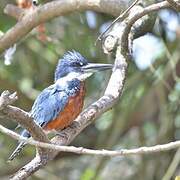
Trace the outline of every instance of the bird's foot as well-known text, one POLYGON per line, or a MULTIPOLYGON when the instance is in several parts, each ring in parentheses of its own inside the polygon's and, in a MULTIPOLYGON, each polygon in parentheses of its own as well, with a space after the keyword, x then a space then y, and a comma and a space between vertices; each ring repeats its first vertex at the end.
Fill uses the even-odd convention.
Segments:
POLYGON ((69 136, 66 132, 60 131, 61 132, 56 132, 56 136, 58 136, 63 139, 65 139, 66 142, 69 141, 69 136))
POLYGON ((77 121, 73 121, 73 122, 70 126, 72 127, 70 128, 77 129, 80 127, 80 123, 77 121))

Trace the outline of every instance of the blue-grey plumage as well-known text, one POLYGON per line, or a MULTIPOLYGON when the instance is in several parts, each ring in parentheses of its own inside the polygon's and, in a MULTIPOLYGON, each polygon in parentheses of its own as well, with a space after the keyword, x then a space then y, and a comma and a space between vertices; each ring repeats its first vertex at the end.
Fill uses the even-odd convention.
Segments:
MULTIPOLYGON (((16 148, 13 152, 8 159, 8 161, 11 161, 19 154, 26 144, 25 142, 20 142, 16 148)), ((28 138, 30 137, 30 133, 26 130, 25 129, 21 132, 21 136, 28 138)))
POLYGON ((44 126, 50 121, 56 118, 59 113, 63 110, 68 101, 69 97, 73 96, 74 95, 79 91, 80 87, 80 81, 76 79, 73 80, 68 82, 56 81, 56 83, 54 85, 50 86, 42 91, 35 101, 35 102, 30 113, 30 116, 34 119, 37 124, 43 127, 44 126))

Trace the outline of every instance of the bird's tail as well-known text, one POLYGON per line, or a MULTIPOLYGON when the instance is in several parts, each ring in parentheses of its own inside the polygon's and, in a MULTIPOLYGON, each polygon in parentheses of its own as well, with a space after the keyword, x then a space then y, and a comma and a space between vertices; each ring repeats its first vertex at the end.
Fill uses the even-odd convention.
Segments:
MULTIPOLYGON (((12 161, 16 156, 18 156, 21 151, 25 146, 27 143, 25 142, 20 142, 16 148, 13 152, 8 159, 8 161, 12 161)), ((29 132, 27 130, 23 130, 21 134, 21 136, 29 138, 30 136, 29 132)))
POLYGON ((13 152, 8 159, 8 161, 12 161, 16 156, 18 156, 22 149, 25 147, 26 143, 24 142, 20 142, 16 148, 13 152))

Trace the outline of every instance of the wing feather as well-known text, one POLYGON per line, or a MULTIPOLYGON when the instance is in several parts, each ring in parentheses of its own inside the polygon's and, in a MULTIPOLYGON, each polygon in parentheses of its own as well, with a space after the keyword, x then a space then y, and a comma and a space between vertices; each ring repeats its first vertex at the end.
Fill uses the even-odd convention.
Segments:
POLYGON ((68 100, 69 95, 62 89, 58 89, 58 87, 53 85, 43 90, 39 95, 35 101, 31 111, 30 114, 32 118, 34 118, 35 121, 38 125, 43 126, 47 124, 50 121, 56 118, 59 113, 63 110, 68 100))

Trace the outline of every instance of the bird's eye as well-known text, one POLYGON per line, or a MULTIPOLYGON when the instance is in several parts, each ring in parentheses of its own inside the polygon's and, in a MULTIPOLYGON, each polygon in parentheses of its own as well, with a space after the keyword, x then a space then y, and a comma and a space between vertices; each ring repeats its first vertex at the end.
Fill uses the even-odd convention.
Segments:
POLYGON ((38 4, 38 0, 32 0, 32 4, 35 6, 39 5, 38 4))
POLYGON ((81 62, 78 63, 80 64, 78 65, 83 66, 83 63, 81 62))
POLYGON ((76 62, 72 64, 75 65, 73 66, 79 67, 83 66, 83 63, 81 62, 76 62))

